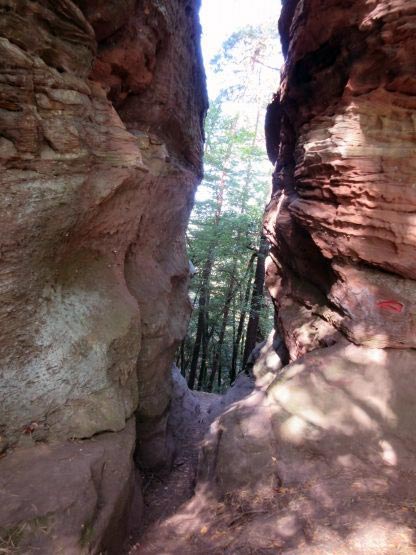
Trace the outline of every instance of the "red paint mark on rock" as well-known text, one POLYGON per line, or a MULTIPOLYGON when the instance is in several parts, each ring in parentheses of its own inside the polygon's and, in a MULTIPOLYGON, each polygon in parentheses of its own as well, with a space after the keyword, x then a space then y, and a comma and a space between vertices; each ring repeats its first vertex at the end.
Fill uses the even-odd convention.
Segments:
POLYGON ((387 310, 393 312, 400 313, 404 310, 404 305, 401 303, 397 301, 391 300, 383 300, 385 301, 381 301, 377 302, 377 306, 382 309, 387 310))

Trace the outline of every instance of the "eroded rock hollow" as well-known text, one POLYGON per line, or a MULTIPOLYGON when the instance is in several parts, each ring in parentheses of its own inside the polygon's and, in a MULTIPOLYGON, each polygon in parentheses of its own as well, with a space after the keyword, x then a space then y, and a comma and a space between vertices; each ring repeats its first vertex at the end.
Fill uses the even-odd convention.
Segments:
POLYGON ((185 334, 190 308, 187 291, 189 272, 184 237, 195 189, 202 175, 203 121, 207 104, 199 41, 198 0, 54 1, 1 0, 0 5, 0 95, 1 235, 0 442, 0 449, 20 448, 3 459, 0 526, 12 535, 22 522, 30 523, 18 537, 23 550, 37 547, 43 553, 98 551, 106 537, 108 526, 125 511, 132 493, 132 453, 135 443, 135 419, 138 425, 136 455, 142 466, 156 467, 169 461, 171 446, 166 431, 171 386, 170 369, 175 349, 185 334), (93 441, 48 448, 49 443, 90 438, 102 432, 113 432, 93 441), (32 484, 25 491, 9 477, 12 470, 32 484), (49 471, 55 492, 65 486, 62 497, 46 490, 49 471), (54 460, 67 458, 65 472, 54 470, 54 460))

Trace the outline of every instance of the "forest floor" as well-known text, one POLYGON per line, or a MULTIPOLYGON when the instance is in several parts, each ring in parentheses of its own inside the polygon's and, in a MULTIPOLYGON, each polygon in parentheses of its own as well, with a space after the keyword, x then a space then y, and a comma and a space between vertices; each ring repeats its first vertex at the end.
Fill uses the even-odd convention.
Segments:
MULTIPOLYGON (((192 393, 199 402, 200 412, 196 418, 192 419, 176 440, 177 454, 174 460, 172 472, 165 476, 158 476, 153 474, 143 475, 144 508, 141 539, 129 550, 129 555, 144 555, 150 553, 162 554, 155 545, 155 541, 160 539, 160 532, 164 522, 176 513, 180 512, 181 508, 193 496, 195 487, 199 448, 202 440, 209 426, 208 412, 211 405, 219 399, 220 395, 196 391, 192 393)), ((169 553, 167 544, 165 553, 169 553)))

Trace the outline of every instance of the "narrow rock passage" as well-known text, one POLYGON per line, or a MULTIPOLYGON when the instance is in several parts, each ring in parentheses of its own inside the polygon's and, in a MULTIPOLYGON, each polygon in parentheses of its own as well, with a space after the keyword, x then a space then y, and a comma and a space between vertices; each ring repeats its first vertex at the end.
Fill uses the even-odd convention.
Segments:
MULTIPOLYGON (((183 407, 182 421, 188 423, 193 435, 182 434, 186 426, 180 426, 183 441, 173 474, 165 484, 148 485, 146 502, 156 501, 146 508, 148 528, 129 555, 416 555, 415 475, 412 469, 413 459, 396 431, 395 445, 400 445, 400 466, 395 464, 393 447, 378 454, 375 441, 366 436, 347 438, 341 427, 346 420, 353 427, 357 407, 367 407, 361 399, 374 399, 375 376, 382 380, 383 360, 376 364, 373 351, 358 363, 353 361, 360 347, 336 345, 307 355, 302 361, 280 368, 278 354, 273 352, 273 341, 269 340, 263 347, 253 368, 255 383, 248 376, 241 376, 227 394, 217 400, 206 394, 201 396, 185 392, 174 400, 174 408, 183 407), (314 429, 306 440, 296 443, 287 440, 298 437, 299 428, 292 427, 297 418, 306 422, 313 410, 321 410, 323 442, 314 429), (188 399, 197 399, 199 418, 191 420, 188 399), (202 447, 199 461, 197 486, 193 488, 199 443, 202 447), (348 368, 348 382, 339 380, 340 369, 348 368), (363 363, 371 377, 367 382, 361 373, 363 363), (215 419, 201 443, 202 435, 213 418, 215 419), (362 447, 365 438, 368 452, 362 447), (351 384, 359 385, 359 389, 352 389, 351 384)), ((381 437, 389 437, 387 427, 378 413, 374 411, 367 416, 372 426, 379 426, 381 437)))
MULTIPOLYGON (((156 539, 161 537, 160 530, 166 520, 177 512, 192 496, 194 491, 199 449, 200 444, 209 426, 208 411, 212 404, 222 396, 203 392, 192 392, 188 390, 183 394, 187 397, 183 402, 188 406, 183 415, 178 417, 182 419, 182 425, 176 433, 176 452, 172 472, 164 477, 151 474, 145 475, 143 484, 144 498, 143 531, 141 538, 129 551, 129 555, 143 555, 149 553, 156 553, 153 548, 156 539), (189 406, 190 402, 194 403, 190 410, 189 406)), ((170 552, 168 543, 166 545, 166 553, 170 552)))
MULTIPOLYGON (((214 461, 205 455, 210 436, 215 436, 217 432, 208 429, 212 421, 231 410, 235 403, 249 396, 253 391, 254 381, 246 376, 241 376, 237 383, 223 395, 185 391, 183 385, 176 383, 172 408, 182 424, 176 427, 181 432, 176 438, 177 454, 173 471, 165 480, 150 476, 144 486, 145 500, 144 531, 127 555, 231 555, 276 554, 275 547, 281 545, 267 539, 267 544, 272 546, 272 551, 263 548, 264 521, 260 522, 259 532, 255 531, 259 522, 273 507, 269 500, 259 497, 255 497, 254 504, 245 500, 246 492, 240 491, 237 496, 228 495, 222 500, 217 497, 214 484, 208 478, 215 465, 214 461), (196 418, 188 418, 191 412, 197 414, 196 418), (247 542, 247 535, 254 541, 247 542)), ((170 422, 175 426, 179 422, 170 422)))

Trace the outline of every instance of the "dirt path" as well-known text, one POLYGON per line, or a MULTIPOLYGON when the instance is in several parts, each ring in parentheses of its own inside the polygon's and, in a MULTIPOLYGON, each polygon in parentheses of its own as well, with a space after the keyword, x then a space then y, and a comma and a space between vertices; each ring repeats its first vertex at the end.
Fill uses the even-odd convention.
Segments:
POLYGON ((188 422, 176 439, 176 448, 177 454, 174 461, 172 473, 164 477, 148 474, 143 477, 144 506, 143 525, 143 530, 140 540, 129 550, 129 555, 144 555, 158 534, 159 527, 193 496, 194 491, 199 445, 208 428, 208 410, 212 403, 219 399, 219 395, 201 392, 194 392, 193 394, 199 405, 199 414, 188 422))
MULTIPOLYGON (((194 482, 199 443, 207 429, 207 412, 212 405, 211 417, 216 408, 224 413, 217 431, 221 436, 229 430, 234 437, 238 433, 232 414, 232 407, 224 408, 225 397, 214 407, 217 396, 202 394, 192 400, 199 410, 191 412, 199 417, 177 420, 188 424, 179 426, 181 441, 174 470, 165 482, 152 480, 146 485, 146 530, 129 555, 416 555, 416 542, 415 477, 412 471, 360 462, 354 468, 347 457, 347 465, 335 467, 331 459, 325 459, 320 451, 303 451, 300 470, 305 475, 301 479, 257 487, 234 487, 221 497, 216 489, 230 464, 236 464, 237 458, 214 449, 215 464, 222 464, 222 474, 214 474, 218 481, 200 479, 195 489, 194 482)), ((270 419, 269 410, 258 410, 262 406, 256 394, 247 397, 238 407, 238 417, 251 418, 254 428, 252 436, 270 419)), ((249 457, 250 468, 255 463, 262 473, 266 467, 247 450, 236 450, 238 457, 249 457)), ((210 471, 214 460, 207 456, 208 439, 204 446, 206 470, 210 471)), ((189 397, 185 397, 184 407, 187 412, 189 397)), ((244 467, 238 466, 239 472, 244 471, 244 467)), ((334 448, 331 443, 328 453, 334 448)), ((211 435, 216 438, 214 428, 211 435)))

